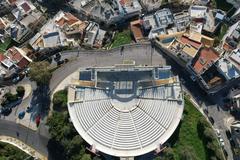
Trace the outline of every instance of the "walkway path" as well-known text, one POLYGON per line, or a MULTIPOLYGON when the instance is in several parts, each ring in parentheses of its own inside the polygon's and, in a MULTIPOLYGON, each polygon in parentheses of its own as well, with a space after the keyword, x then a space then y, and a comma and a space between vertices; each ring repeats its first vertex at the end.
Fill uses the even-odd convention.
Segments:
POLYGON ((21 125, 19 125, 13 122, 4 120, 0 120, 0 136, 6 136, 10 137, 15 138, 26 144, 37 151, 40 154, 46 157, 48 157, 48 151, 47 146, 49 138, 41 130, 41 129, 37 131, 37 132, 30 129, 21 125))
POLYGON ((0 141, 3 142, 8 143, 18 148, 28 154, 36 159, 45 160, 47 160, 47 157, 46 157, 40 153, 36 151, 36 150, 22 142, 23 141, 18 140, 18 139, 7 136, 0 136, 0 141))

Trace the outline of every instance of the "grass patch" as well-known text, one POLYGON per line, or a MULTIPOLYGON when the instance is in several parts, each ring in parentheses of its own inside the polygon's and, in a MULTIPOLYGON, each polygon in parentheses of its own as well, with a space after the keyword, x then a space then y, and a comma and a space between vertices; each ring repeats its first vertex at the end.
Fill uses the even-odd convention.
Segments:
POLYGON ((224 23, 221 27, 220 32, 218 36, 218 37, 221 41, 222 39, 226 33, 228 29, 228 26, 225 24, 224 23))
POLYGON ((15 45, 17 43, 10 38, 7 38, 4 43, 0 43, 0 52, 4 52, 9 48, 15 45))
POLYGON ((185 103, 184 118, 179 129, 178 139, 176 143, 173 147, 173 150, 175 154, 176 159, 179 160, 180 158, 179 156, 181 152, 184 148, 191 147, 193 151, 198 158, 199 160, 203 160, 207 159, 207 156, 205 152, 205 149, 203 141, 199 138, 197 129, 197 125, 198 121, 202 116, 202 115, 193 105, 186 97, 185 99, 185 103))
POLYGON ((113 43, 112 43, 110 48, 115 48, 125 44, 130 44, 132 41, 131 34, 130 30, 125 30, 121 32, 117 32, 114 37, 113 43))
POLYGON ((228 28, 227 24, 224 23, 216 34, 217 36, 215 38, 214 45, 215 47, 219 45, 222 40, 224 36, 227 32, 229 27, 228 28))

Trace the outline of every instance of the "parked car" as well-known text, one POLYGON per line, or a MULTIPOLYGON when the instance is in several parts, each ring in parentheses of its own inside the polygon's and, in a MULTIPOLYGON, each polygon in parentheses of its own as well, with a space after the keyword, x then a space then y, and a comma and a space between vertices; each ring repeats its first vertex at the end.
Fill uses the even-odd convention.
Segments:
POLYGON ((70 62, 68 61, 70 60, 66 58, 65 60, 64 58, 64 63, 70 62))
POLYGON ((203 112, 207 115, 208 115, 208 111, 205 107, 205 109, 203 109, 203 112))
POLYGON ((5 116, 8 116, 12 111, 12 109, 7 107, 4 107, 3 109, 2 107, 0 113, 5 116))
POLYGON ((61 60, 57 62, 57 64, 58 66, 64 64, 64 60, 61 60))
POLYGON ((28 106, 26 110, 27 113, 30 113, 32 110, 33 109, 28 106))
POLYGON ((224 147, 225 144, 223 139, 221 138, 219 138, 220 146, 223 147, 224 147))
POLYGON ((39 117, 38 115, 35 120, 36 121, 36 125, 39 126, 41 119, 40 115, 39 117))
POLYGON ((232 136, 230 131, 228 130, 225 131, 225 132, 228 139, 231 139, 232 136))
POLYGON ((20 79, 20 77, 18 76, 11 81, 14 83, 15 83, 19 81, 20 79))
POLYGON ((208 117, 208 118, 212 125, 214 124, 214 119, 212 117, 208 117))
POLYGON ((19 111, 18 117, 19 119, 23 119, 25 115, 25 111, 21 111, 20 113, 19 111))
POLYGON ((223 148, 223 152, 226 158, 227 156, 228 158, 228 154, 226 150, 224 149, 223 148))
POLYGON ((217 129, 215 129, 215 131, 217 135, 218 138, 222 137, 221 136, 220 131, 217 129))

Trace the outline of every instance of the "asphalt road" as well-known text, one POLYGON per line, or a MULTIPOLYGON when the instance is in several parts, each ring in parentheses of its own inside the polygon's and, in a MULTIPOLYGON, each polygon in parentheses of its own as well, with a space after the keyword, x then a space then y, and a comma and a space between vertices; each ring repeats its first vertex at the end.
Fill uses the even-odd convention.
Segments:
POLYGON ((48 156, 47 144, 49 139, 47 137, 43 136, 38 132, 32 131, 32 130, 17 124, 13 122, 4 120, 0 120, 0 135, 4 135, 16 138, 27 144, 42 154, 46 156, 48 156), (19 133, 19 136, 17 136, 17 133, 19 133))
POLYGON ((62 59, 66 58, 70 60, 69 62, 58 69, 54 72, 50 83, 50 91, 53 91, 56 86, 69 75, 74 72, 78 69, 82 67, 86 68, 87 67, 99 66, 97 67, 106 66, 112 66, 116 64, 120 64, 125 60, 134 60, 137 66, 138 65, 165 65, 166 63, 165 58, 164 58, 155 50, 154 49, 151 55, 151 45, 149 44, 142 44, 144 45, 140 45, 125 47, 122 53, 121 53, 120 49, 116 49, 108 51, 100 52, 85 51, 77 52, 78 51, 72 52, 62 53, 62 59))

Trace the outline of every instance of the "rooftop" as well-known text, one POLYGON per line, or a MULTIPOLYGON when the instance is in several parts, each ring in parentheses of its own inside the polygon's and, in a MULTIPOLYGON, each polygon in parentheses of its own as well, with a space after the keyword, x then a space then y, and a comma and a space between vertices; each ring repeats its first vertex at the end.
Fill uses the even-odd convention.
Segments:
POLYGON ((195 57, 192 63, 192 66, 196 73, 199 74, 200 74, 209 68, 212 64, 218 60, 220 56, 219 53, 214 50, 215 49, 209 48, 203 48, 199 50, 198 54, 199 55, 195 57))
POLYGON ((218 66, 221 72, 224 74, 225 78, 229 80, 234 78, 238 78, 240 75, 240 69, 239 69, 227 59, 223 58, 221 58, 218 62, 218 66))
POLYGON ((201 18, 205 18, 205 14, 207 13, 207 7, 206 6, 202 6, 194 5, 192 6, 191 6, 189 10, 190 10, 190 14, 191 18, 196 18, 197 19, 201 18))
POLYGON ((141 20, 134 20, 136 21, 132 21, 130 24, 131 30, 134 36, 136 41, 140 40, 144 38, 141 28, 141 22, 142 24, 141 20))

